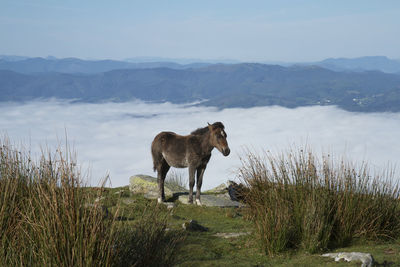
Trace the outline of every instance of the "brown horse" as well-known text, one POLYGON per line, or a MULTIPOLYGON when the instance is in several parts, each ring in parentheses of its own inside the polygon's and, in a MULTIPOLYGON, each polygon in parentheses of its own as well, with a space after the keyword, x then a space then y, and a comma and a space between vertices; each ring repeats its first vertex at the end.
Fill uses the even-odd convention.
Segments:
POLYGON ((207 127, 196 129, 190 135, 182 136, 172 132, 161 132, 155 137, 152 143, 151 149, 153 161, 153 168, 157 173, 159 189, 158 202, 165 202, 164 185, 164 181, 167 173, 171 166, 179 168, 189 168, 189 203, 193 203, 193 189, 195 182, 195 173, 197 172, 196 204, 201 205, 200 198, 200 193, 204 172, 211 156, 211 152, 215 146, 225 157, 231 153, 226 139, 227 136, 224 130, 224 125, 220 122, 216 122, 211 125, 209 123, 207 127))

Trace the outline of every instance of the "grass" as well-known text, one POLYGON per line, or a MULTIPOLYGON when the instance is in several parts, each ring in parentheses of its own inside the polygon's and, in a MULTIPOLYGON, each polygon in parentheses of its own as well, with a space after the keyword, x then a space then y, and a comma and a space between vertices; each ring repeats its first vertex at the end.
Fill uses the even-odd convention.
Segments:
POLYGON ((181 171, 178 171, 174 169, 173 169, 169 171, 166 178, 166 183, 180 187, 188 190, 188 181, 187 177, 183 175, 181 171))
POLYGON ((366 164, 357 167, 353 164, 343 161, 335 162, 328 156, 318 161, 311 152, 301 150, 277 157, 269 154, 260 156, 249 153, 243 162, 240 174, 249 189, 245 196, 249 209, 250 217, 254 222, 257 230, 257 234, 267 254, 271 256, 292 249, 301 249, 311 253, 315 253, 349 245, 357 238, 362 238, 366 240, 397 240, 400 236, 400 224, 399 185, 393 182, 392 172, 387 176, 372 176, 366 164))
MULTIPOLYGON (((337 263, 330 259, 324 258, 316 254, 312 254, 301 248, 287 250, 273 256, 267 255, 263 249, 262 243, 259 239, 257 229, 254 224, 249 218, 249 212, 244 208, 233 208, 199 207, 195 205, 184 205, 177 202, 175 208, 168 210, 165 206, 160 206, 159 212, 168 218, 167 228, 174 230, 180 230, 183 223, 192 219, 209 228, 209 232, 187 232, 186 237, 179 246, 174 266, 301 266, 349 266, 349 263, 337 263), (251 234, 227 239, 215 236, 216 233, 231 233, 234 232, 247 232, 251 234)), ((382 263, 386 261, 393 264, 389 266, 400 266, 400 242, 395 240, 386 241, 382 240, 367 240, 360 238, 355 238, 350 246, 343 248, 332 249, 333 252, 342 251, 355 251, 371 253, 378 262, 382 263)), ((126 194, 119 199, 115 193, 122 190, 129 191, 128 187, 123 188, 107 188, 106 196, 115 198, 114 203, 120 203, 109 207, 110 212, 119 205, 121 210, 126 211, 126 220, 119 221, 123 225, 132 226, 136 219, 141 215, 148 205, 155 205, 155 200, 146 199, 141 195, 132 195, 126 194)))
MULTIPOLYGON (((195 205, 184 205, 176 202, 176 206, 172 211, 161 205, 159 212, 167 216, 168 220, 167 228, 175 230, 181 229, 183 223, 192 219, 209 228, 209 232, 187 232, 186 237, 180 245, 174 266, 290 266, 349 266, 349 263, 337 263, 332 260, 319 256, 321 254, 312 254, 300 248, 288 250, 270 257, 264 252, 262 244, 258 237, 257 229, 252 221, 248 217, 248 211, 244 208, 233 208, 199 207, 195 205), (249 235, 226 239, 214 235, 218 233, 231 233, 234 232, 249 232, 249 235)), ((371 253, 377 261, 381 263, 385 261, 393 263, 389 266, 400 266, 400 242, 395 240, 386 241, 380 240, 374 241, 357 238, 348 247, 330 250, 334 252, 341 251, 354 251, 371 253)), ((137 217, 145 210, 147 206, 155 204, 155 200, 149 200, 140 195, 128 195, 118 199, 113 192, 124 190, 128 191, 128 187, 123 188, 107 188, 107 196, 115 198, 115 202, 119 202, 120 208, 130 214, 126 220, 120 221, 121 224, 129 226, 134 224, 137 217)), ((113 210, 114 206, 110 206, 108 210, 113 210)))
POLYGON ((170 209, 138 194, 132 194, 127 186, 118 188, 87 187, 71 153, 58 150, 53 154, 47 153, 37 162, 4 140, 0 146, 0 266, 231 266, 349 266, 320 256, 320 251, 355 251, 371 253, 379 263, 388 262, 395 266, 400 265, 400 247, 398 228, 398 194, 396 185, 372 178, 365 167, 355 172, 345 164, 336 167, 330 162, 320 168, 314 157, 308 153, 291 158, 275 158, 267 162, 251 154, 246 155, 253 165, 242 165, 241 174, 249 174, 246 189, 258 198, 248 201, 263 200, 256 203, 249 202, 248 208, 228 208, 206 207, 176 203, 174 208, 170 209), (182 224, 192 219, 208 228, 208 232, 183 232, 182 224), (250 233, 233 239, 217 237, 216 233, 240 233, 250 233), (279 249, 270 254, 265 240, 279 249), (362 182, 356 181, 360 176, 365 178, 362 182))
POLYGON ((66 148, 64 153, 60 148, 54 153, 44 153, 38 162, 33 162, 29 155, 16 149, 5 139, 0 141, 0 266, 171 266, 175 262, 177 249, 184 238, 182 231, 166 231, 167 219, 158 206, 149 204, 141 210, 141 214, 134 217, 132 227, 122 224, 126 217, 117 201, 127 194, 124 190, 110 196, 110 192, 103 187, 95 188, 86 188, 84 178, 77 167, 72 153, 66 148), (108 207, 112 207, 113 212, 108 213, 108 207))

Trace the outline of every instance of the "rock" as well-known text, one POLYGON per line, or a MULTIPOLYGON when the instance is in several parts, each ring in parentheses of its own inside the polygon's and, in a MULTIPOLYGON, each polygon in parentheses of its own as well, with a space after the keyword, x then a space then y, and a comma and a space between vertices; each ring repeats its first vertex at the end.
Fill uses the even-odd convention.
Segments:
POLYGON ((103 197, 98 197, 93 201, 95 202, 99 202, 104 200, 105 199, 104 195, 103 197))
POLYGON ((391 248, 387 249, 383 252, 388 255, 395 254, 396 254, 396 251, 394 249, 391 248))
MULTIPOLYGON (((230 207, 240 207, 244 205, 237 201, 233 201, 228 193, 228 189, 226 184, 221 184, 215 188, 204 192, 201 196, 201 201, 203 206, 230 207)), ((139 193, 143 194, 147 198, 154 199, 158 199, 158 185, 157 178, 149 176, 143 175, 137 175, 130 177, 130 184, 129 188, 132 193, 139 193)), ((166 198, 172 197, 177 198, 180 202, 184 204, 188 204, 188 190, 180 186, 173 183, 165 182, 164 189, 166 198)), ((195 202, 195 191, 193 196, 195 202)), ((173 208, 171 207, 167 206, 169 208, 173 208)))
POLYGON ((208 228, 201 225, 196 221, 195 220, 191 220, 188 222, 186 222, 182 224, 183 229, 189 231, 199 231, 203 232, 208 231, 208 228))
POLYGON ((173 209, 175 207, 175 203, 173 202, 162 202, 167 208, 168 209, 173 209))
MULTIPOLYGON (((232 201, 228 193, 224 193, 226 194, 208 195, 201 195, 201 202, 203 206, 222 207, 240 207, 244 206, 243 204, 237 201, 232 201)), ((189 204, 188 201, 188 195, 180 195, 178 199, 182 204, 189 204)), ((195 194, 194 197, 195 199, 195 194)))
POLYGON ((125 198, 123 198, 122 201, 124 204, 130 205, 135 203, 137 201, 135 199, 125 198))
POLYGON ((235 238, 241 236, 248 235, 251 233, 249 232, 238 232, 236 233, 218 233, 213 236, 229 239, 227 238, 235 238))
MULTIPOLYGON (((143 175, 136 175, 131 177, 130 178, 130 184, 129 188, 132 193, 142 193, 147 198, 154 199, 158 199, 158 185, 157 178, 149 176, 143 175)), ((176 193, 181 193, 188 191, 184 188, 177 185, 165 181, 164 186, 165 197, 172 197, 176 193)))
POLYGON ((340 252, 336 253, 329 253, 323 254, 320 256, 334 258, 335 261, 339 261, 343 259, 344 260, 348 262, 353 261, 360 261, 362 262, 361 267, 372 267, 374 264, 374 260, 371 254, 367 253, 355 252, 340 252))
POLYGON ((222 184, 214 188, 203 192, 205 194, 223 194, 228 192, 228 188, 226 184, 224 183, 222 183, 222 184))
POLYGON ((235 201, 244 200, 245 194, 248 189, 242 184, 238 184, 233 181, 229 181, 228 191, 229 195, 233 201, 235 201))

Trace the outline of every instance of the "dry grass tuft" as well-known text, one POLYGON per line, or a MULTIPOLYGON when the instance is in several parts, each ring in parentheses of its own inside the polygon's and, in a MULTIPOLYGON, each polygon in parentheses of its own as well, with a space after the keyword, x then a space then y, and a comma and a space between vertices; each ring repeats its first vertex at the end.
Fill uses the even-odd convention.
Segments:
POLYGON ((357 237, 372 239, 396 239, 400 237, 400 222, 399 185, 393 182, 393 173, 389 171, 384 175, 372 177, 366 164, 357 167, 353 164, 344 161, 336 162, 329 156, 323 156, 319 162, 310 151, 301 150, 276 157, 270 154, 260 156, 250 152, 242 160, 242 166, 239 170, 240 176, 249 190, 245 197, 249 207, 249 216, 254 222, 257 228, 258 236, 267 254, 272 255, 291 248, 300 248, 313 253, 337 247, 347 246, 357 237))

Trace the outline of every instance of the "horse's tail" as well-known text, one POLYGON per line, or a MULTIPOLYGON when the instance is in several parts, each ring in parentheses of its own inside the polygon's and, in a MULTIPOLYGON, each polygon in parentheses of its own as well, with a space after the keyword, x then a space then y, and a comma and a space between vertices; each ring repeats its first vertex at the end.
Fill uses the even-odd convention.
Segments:
POLYGON ((156 160, 154 148, 154 142, 153 142, 151 147, 151 151, 153 163, 153 171, 155 172, 157 170, 156 165, 156 160))
POLYGON ((157 147, 157 136, 153 141, 151 147, 151 151, 153 163, 153 171, 156 171, 159 164, 159 154, 157 147))

